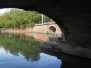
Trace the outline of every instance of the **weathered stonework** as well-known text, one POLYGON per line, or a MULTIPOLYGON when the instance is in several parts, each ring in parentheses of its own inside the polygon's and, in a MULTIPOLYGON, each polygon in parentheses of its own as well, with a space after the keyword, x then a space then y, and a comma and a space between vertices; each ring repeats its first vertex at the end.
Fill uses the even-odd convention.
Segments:
POLYGON ((63 43, 59 43, 54 41, 50 42, 42 42, 41 44, 41 48, 44 49, 51 51, 59 52, 60 53, 64 53, 77 56, 85 58, 90 58, 91 60, 91 48, 87 49, 89 48, 84 48, 79 46, 77 47, 71 46, 67 44, 63 43))

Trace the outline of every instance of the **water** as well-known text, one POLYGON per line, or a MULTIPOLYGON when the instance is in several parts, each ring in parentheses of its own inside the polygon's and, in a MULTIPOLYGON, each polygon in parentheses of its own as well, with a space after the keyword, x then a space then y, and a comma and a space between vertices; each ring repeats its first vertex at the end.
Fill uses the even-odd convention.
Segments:
POLYGON ((61 60, 58 60, 57 57, 51 56, 47 54, 43 53, 41 53, 39 54, 40 58, 41 59, 36 60, 32 60, 31 56, 28 60, 27 60, 24 55, 23 56, 20 52, 17 57, 15 54, 15 56, 9 52, 6 52, 4 48, 0 48, 0 68, 48 68, 46 67, 55 68, 59 68, 61 63, 61 60))
MULTIPOLYGON (((38 36, 37 39, 34 37, 31 38, 29 35, 29 33, 26 37, 25 34, 20 35, 20 37, 17 33, 16 35, 10 34, 0 34, 0 68, 80 68, 84 67, 87 68, 91 68, 91 60, 89 59, 85 59, 78 57, 73 56, 61 53, 54 52, 42 49, 41 50, 40 44, 41 46, 41 41, 38 40, 38 36)), ((43 38, 42 41, 43 43, 43 38)))

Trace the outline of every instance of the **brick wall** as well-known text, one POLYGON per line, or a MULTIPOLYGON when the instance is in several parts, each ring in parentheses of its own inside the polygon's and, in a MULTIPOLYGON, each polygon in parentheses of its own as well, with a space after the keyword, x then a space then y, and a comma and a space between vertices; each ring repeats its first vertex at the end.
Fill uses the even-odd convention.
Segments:
POLYGON ((44 32, 48 31, 48 29, 50 26, 54 26, 56 28, 56 32, 57 34, 61 34, 61 31, 57 24, 54 23, 56 22, 48 22, 50 23, 37 24, 36 23, 34 27, 30 27, 20 28, 9 28, 5 29, 8 31, 15 32, 33 32, 46 33, 44 32))

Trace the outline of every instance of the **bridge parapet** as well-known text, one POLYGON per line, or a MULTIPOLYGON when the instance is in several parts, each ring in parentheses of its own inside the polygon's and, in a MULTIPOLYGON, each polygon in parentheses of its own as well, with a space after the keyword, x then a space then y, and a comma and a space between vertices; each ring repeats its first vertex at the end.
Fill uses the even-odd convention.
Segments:
POLYGON ((35 25, 33 29, 33 33, 34 32, 47 33, 53 33, 58 34, 62 34, 62 33, 58 25, 54 22, 46 22, 48 23, 36 24, 35 25))
POLYGON ((57 24, 54 22, 44 22, 46 23, 35 24, 35 26, 42 25, 46 25, 57 24))

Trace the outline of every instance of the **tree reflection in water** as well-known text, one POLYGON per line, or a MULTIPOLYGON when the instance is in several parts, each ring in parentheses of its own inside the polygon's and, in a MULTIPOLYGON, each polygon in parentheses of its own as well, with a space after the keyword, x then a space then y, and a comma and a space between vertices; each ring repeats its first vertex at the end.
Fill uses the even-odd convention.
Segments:
POLYGON ((26 59, 28 61, 32 61, 30 62, 37 61, 40 59, 40 53, 41 51, 40 46, 40 42, 36 41, 32 38, 24 37, 25 36, 20 36, 5 34, 0 34, 0 47, 2 47, 7 51, 5 52, 9 52, 15 56, 18 56, 19 54, 23 55, 26 59))

